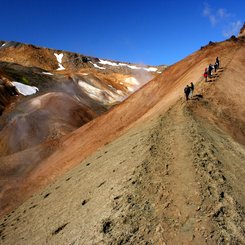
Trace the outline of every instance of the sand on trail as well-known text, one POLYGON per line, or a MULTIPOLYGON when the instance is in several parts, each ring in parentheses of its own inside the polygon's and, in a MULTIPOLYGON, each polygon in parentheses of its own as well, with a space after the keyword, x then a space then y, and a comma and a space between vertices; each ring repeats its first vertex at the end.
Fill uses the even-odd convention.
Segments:
MULTIPOLYGON (((166 81, 160 76, 145 86, 123 103, 110 112, 94 120, 65 138, 59 150, 33 174, 23 186, 33 185, 32 190, 36 190, 45 184, 49 183, 20 206, 2 218, 0 224, 1 244, 213 244, 245 244, 245 228, 244 219, 245 195, 243 188, 245 181, 245 150, 243 142, 244 116, 241 106, 244 101, 243 93, 245 85, 243 81, 245 49, 244 44, 229 42, 225 42, 213 47, 209 47, 194 54, 166 70, 166 81), (205 83, 199 75, 203 65, 214 60, 218 52, 223 55, 221 68, 209 83, 205 83), (181 97, 183 86, 190 81, 194 81, 196 86, 194 98, 187 102, 181 97), (239 84, 239 89, 230 87, 231 78, 239 84), (231 97, 225 97, 228 93, 231 97), (240 133, 236 134, 237 129, 240 133)), ((21 194, 25 191, 20 186, 21 194)), ((31 187, 27 191, 31 192, 31 187)))

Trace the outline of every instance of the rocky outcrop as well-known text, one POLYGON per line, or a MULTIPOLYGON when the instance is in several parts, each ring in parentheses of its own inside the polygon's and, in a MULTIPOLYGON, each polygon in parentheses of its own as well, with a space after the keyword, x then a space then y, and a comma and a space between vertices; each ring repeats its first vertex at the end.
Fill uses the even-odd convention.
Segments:
POLYGON ((245 21, 238 35, 238 37, 244 37, 245 35, 245 21))
POLYGON ((8 78, 0 74, 0 114, 1 116, 5 108, 11 101, 14 96, 18 95, 18 92, 16 88, 11 82, 8 78))

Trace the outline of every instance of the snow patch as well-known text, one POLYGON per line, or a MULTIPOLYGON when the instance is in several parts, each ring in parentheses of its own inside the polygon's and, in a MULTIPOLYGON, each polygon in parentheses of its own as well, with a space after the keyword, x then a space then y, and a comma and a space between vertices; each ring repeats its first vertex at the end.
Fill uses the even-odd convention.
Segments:
POLYGON ((156 72, 158 69, 154 67, 148 67, 150 68, 145 67, 141 67, 133 65, 129 65, 121 63, 118 64, 121 66, 126 66, 131 69, 138 70, 142 69, 150 72, 156 72))
POLYGON ((55 75, 49 72, 42 72, 42 74, 49 75, 55 75))
POLYGON ((136 70, 142 69, 143 68, 132 65, 126 65, 130 68, 136 70))
POLYGON ((120 66, 124 66, 125 68, 125 66, 131 69, 137 70, 141 69, 151 72, 156 72, 158 69, 154 67, 143 67, 132 65, 130 65, 122 63, 117 63, 113 62, 100 59, 99 63, 105 65, 116 66, 116 67, 120 66))
POLYGON ((151 72, 156 72, 158 69, 154 67, 150 67, 148 68, 142 68, 145 70, 151 72))
POLYGON ((94 67, 102 70, 106 69, 106 68, 98 66, 98 65, 91 62, 90 62, 94 67))
POLYGON ((4 47, 6 44, 7 43, 3 43, 1 47, 4 47))
POLYGON ((59 54, 55 53, 53 54, 56 56, 58 63, 62 63, 63 53, 59 54))
POLYGON ((100 59, 99 63, 105 65, 118 66, 120 66, 116 63, 112 62, 100 59))
POLYGON ((26 85, 15 81, 13 81, 12 84, 16 87, 19 92, 20 93, 25 96, 34 94, 38 92, 40 90, 37 87, 33 86, 26 85))
POLYGON ((59 63, 58 66, 59 64, 59 68, 56 70, 64 70, 66 69, 62 66, 63 65, 59 63))
POLYGON ((65 70, 65 69, 62 64, 63 54, 64 53, 59 54, 55 53, 53 54, 55 55, 58 62, 59 68, 56 70, 65 70))

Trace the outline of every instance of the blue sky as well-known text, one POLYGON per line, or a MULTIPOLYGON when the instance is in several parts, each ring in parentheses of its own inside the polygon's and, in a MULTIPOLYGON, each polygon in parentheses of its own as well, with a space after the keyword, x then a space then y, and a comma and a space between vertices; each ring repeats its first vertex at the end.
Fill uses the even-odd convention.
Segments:
POLYGON ((131 0, 117 1, 107 0, 101 1, 95 0, 89 1, 77 0, 63 1, 49 0, 37 1, 33 0, 19 1, 14 0, 8 1, 1 1, 0 27, 0 40, 24 42, 46 47, 71 51, 102 58, 123 61, 154 65, 167 64, 172 64, 182 59, 210 41, 220 41, 237 34, 245 19, 244 17, 245 1, 230 0, 202 1, 161 1, 131 0))

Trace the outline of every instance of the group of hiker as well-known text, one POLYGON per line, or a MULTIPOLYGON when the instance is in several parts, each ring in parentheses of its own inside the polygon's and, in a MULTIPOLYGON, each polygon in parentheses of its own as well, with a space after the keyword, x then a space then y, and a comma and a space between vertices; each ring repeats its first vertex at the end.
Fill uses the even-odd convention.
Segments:
POLYGON ((220 62, 218 57, 216 57, 216 60, 214 65, 210 64, 209 65, 206 69, 205 67, 204 75, 203 73, 206 83, 208 80, 207 81, 208 77, 211 78, 212 78, 212 73, 213 69, 215 72, 219 69, 220 65, 220 62))
MULTIPOLYGON (((216 72, 219 68, 220 66, 220 62, 218 57, 217 56, 214 64, 215 65, 210 64, 208 65, 210 66, 206 67, 203 75, 205 79, 205 82, 208 82, 208 78, 212 78, 212 71, 214 70, 215 74, 216 72)), ((184 91, 186 98, 187 102, 189 100, 189 96, 192 97, 193 97, 194 89, 194 83, 193 85, 192 81, 190 85, 186 85, 186 88, 185 86, 184 91)))

